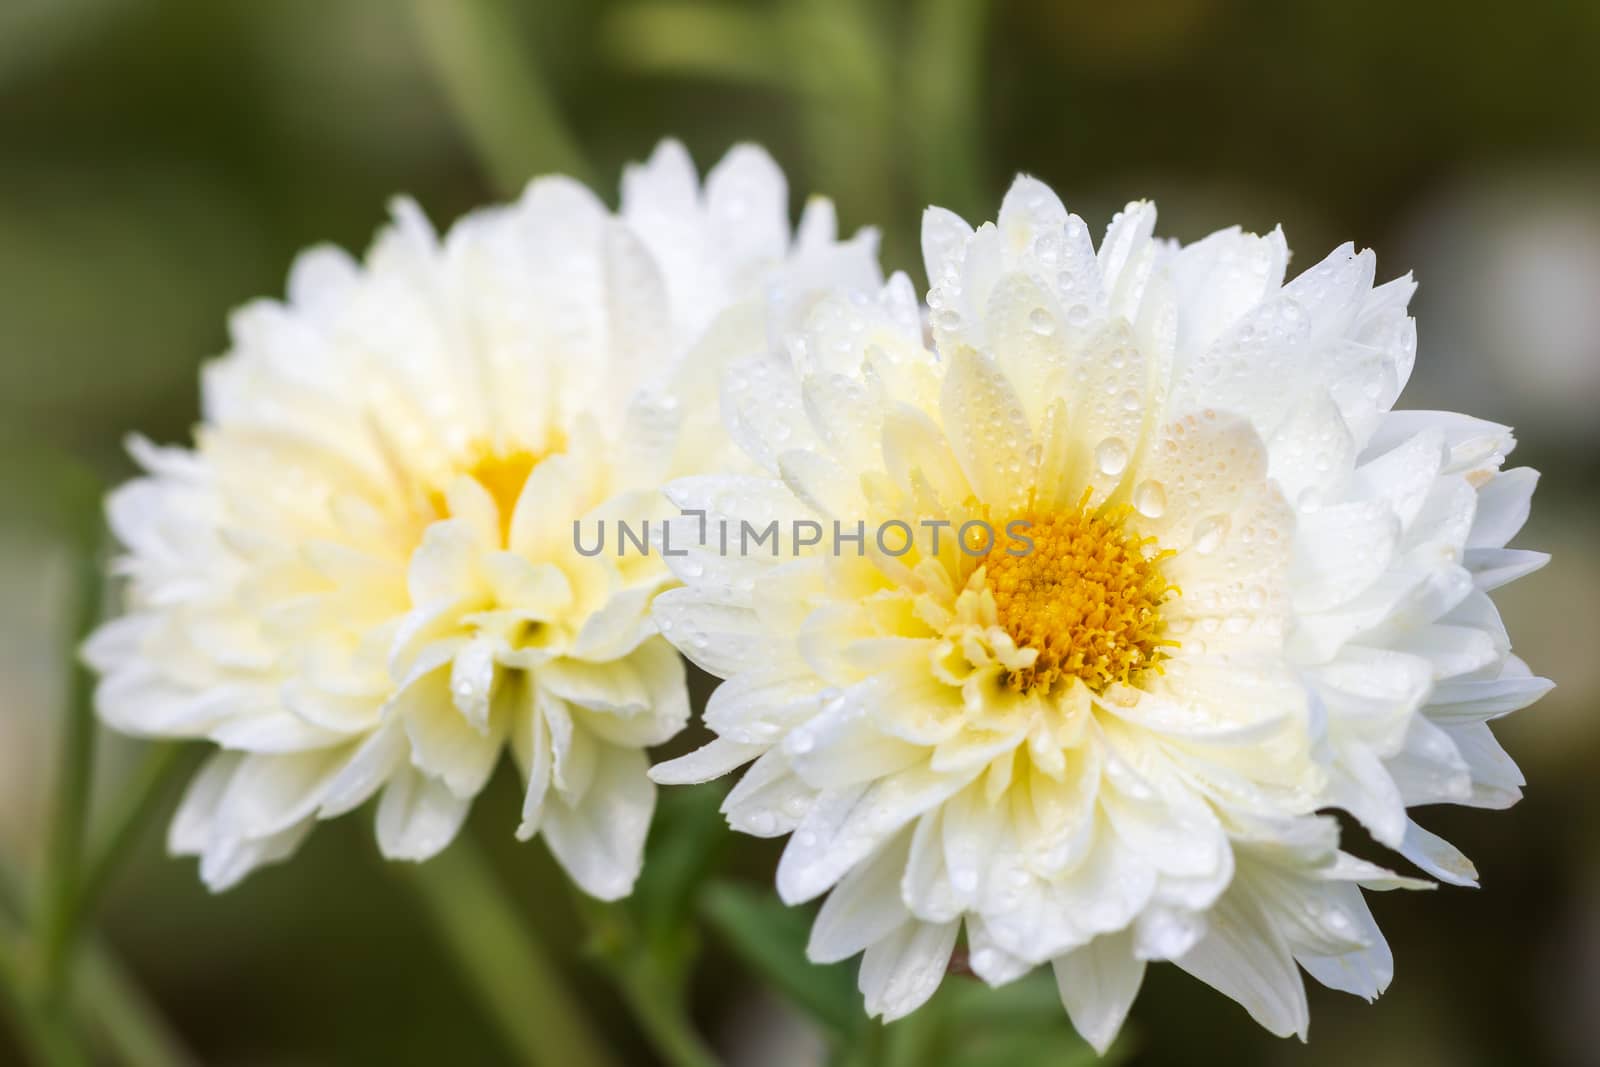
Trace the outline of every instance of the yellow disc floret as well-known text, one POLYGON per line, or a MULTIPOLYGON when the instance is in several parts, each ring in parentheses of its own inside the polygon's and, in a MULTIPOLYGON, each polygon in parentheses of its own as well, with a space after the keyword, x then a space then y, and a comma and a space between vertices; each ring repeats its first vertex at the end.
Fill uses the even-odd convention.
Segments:
MULTIPOLYGON (((556 434, 551 446, 537 451, 521 447, 502 450, 495 450, 486 446, 475 449, 460 471, 478 482, 494 502, 498 511, 502 544, 509 543, 510 529, 517 502, 533 469, 548 455, 563 451, 566 443, 556 434)), ((444 489, 437 488, 427 494, 427 502, 434 516, 449 516, 450 510, 444 489)))
POLYGON ((1160 564, 1175 553, 1155 550, 1155 537, 1138 537, 1125 526, 1131 507, 1087 508, 1088 494, 1076 510, 1030 511, 1012 516, 1003 528, 1025 534, 1032 548, 1019 539, 997 544, 985 557, 986 583, 995 600, 1000 624, 1019 647, 1038 652, 1032 667, 1011 673, 1010 686, 1020 691, 1047 689, 1074 676, 1098 693, 1114 682, 1127 683, 1144 670, 1157 669, 1172 641, 1164 639, 1161 606, 1179 591, 1165 580, 1160 564))

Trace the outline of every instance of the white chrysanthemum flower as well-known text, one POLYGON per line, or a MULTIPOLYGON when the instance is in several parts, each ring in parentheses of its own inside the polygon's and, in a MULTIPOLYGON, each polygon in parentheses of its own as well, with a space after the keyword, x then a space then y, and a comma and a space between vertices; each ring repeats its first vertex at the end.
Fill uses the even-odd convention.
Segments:
POLYGON ((761 150, 736 147, 701 186, 682 146, 669 142, 625 177, 619 217, 570 179, 537 179, 517 203, 473 213, 438 239, 413 203, 401 201, 363 266, 335 249, 312 249, 294 265, 287 304, 256 302, 232 318, 233 349, 204 374, 204 416, 194 451, 132 443, 147 473, 112 496, 108 514, 127 551, 128 613, 92 638, 85 655, 104 675, 97 702, 107 724, 136 735, 211 739, 220 747, 191 786, 169 834, 174 852, 201 856, 201 877, 216 890, 293 851, 316 820, 346 813, 379 791, 377 839, 387 857, 424 860, 449 843, 507 747, 528 782, 519 837, 541 833, 564 868, 587 893, 614 899, 632 888, 655 798, 644 749, 676 734, 689 715, 682 661, 650 623, 650 601, 671 577, 657 557, 586 557, 575 551, 573 520, 609 515, 634 522, 661 511, 659 484, 718 455, 715 373, 722 362, 765 347, 767 321, 800 311, 822 278, 878 279, 872 234, 839 244, 831 205, 814 200, 791 240, 784 177, 761 150))
POLYGON ((781 896, 796 903, 827 893, 809 948, 817 961, 865 952, 859 976, 869 1012, 892 1019, 916 1008, 938 985, 963 927, 972 970, 997 985, 1048 961, 1079 1031, 1103 1050, 1117 1033, 1150 960, 1170 960, 1239 1001, 1274 1034, 1305 1033, 1308 1010, 1296 963, 1325 984, 1371 998, 1388 984, 1392 960, 1357 887, 1423 886, 1340 852, 1331 806, 1353 812, 1377 838, 1448 881, 1470 878, 1467 861, 1407 818, 1419 803, 1510 804, 1522 780, 1484 724, 1547 690, 1514 656, 1487 591, 1540 565, 1545 556, 1503 548, 1526 517, 1534 472, 1499 469, 1513 442, 1506 428, 1447 413, 1391 412, 1416 350, 1408 278, 1374 287, 1374 256, 1346 246, 1285 285, 1284 236, 1223 231, 1185 248, 1153 239, 1154 207, 1131 204, 1095 249, 1086 226, 1037 181, 1018 179, 994 223, 974 229, 938 208, 924 219, 931 348, 908 281, 823 303, 783 348, 729 369, 723 409, 733 435, 766 475, 700 477, 672 483, 668 496, 741 534, 780 522, 778 555, 746 538, 671 562, 686 585, 659 597, 654 611, 665 636, 724 682, 704 715, 718 740, 653 772, 662 783, 708 779, 754 759, 724 805, 734 827, 761 836, 792 834, 776 875, 781 896))

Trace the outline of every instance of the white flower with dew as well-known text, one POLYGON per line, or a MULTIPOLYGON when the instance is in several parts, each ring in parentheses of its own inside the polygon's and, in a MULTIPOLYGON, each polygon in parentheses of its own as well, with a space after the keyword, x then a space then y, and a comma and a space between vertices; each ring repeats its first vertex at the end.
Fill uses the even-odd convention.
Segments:
POLYGON ((1102 1051, 1116 1035, 1151 960, 1169 960, 1237 1000, 1273 1034, 1304 1034, 1309 1020, 1299 966, 1321 982, 1372 999, 1388 984, 1393 965, 1359 890, 1423 885, 1341 852, 1331 807, 1353 813, 1375 837, 1441 880, 1470 881, 1468 861, 1409 819, 1411 805, 1444 802, 1496 807, 1515 801, 1522 780, 1485 723, 1535 700, 1549 687, 1515 658, 1487 591, 1541 565, 1544 555, 1504 548, 1526 518, 1535 473, 1500 468, 1513 443, 1508 429, 1451 413, 1392 411, 1415 356, 1409 277, 1374 286, 1374 257, 1347 245, 1287 283, 1285 238, 1224 230, 1187 247, 1154 239, 1155 208, 1136 202, 1115 218, 1099 246, 1045 185, 1019 178, 994 222, 975 229, 937 207, 924 216, 928 332, 903 275, 878 292, 837 293, 776 349, 731 366, 723 388, 728 428, 762 474, 692 477, 667 487, 674 503, 759 532, 776 519, 785 538, 774 553, 701 551, 671 563, 684 582, 654 605, 663 635, 723 682, 704 714, 717 740, 652 772, 658 782, 705 781, 752 761, 723 807, 733 827, 758 836, 790 835, 776 876, 780 895, 794 904, 829 893, 813 928, 809 955, 825 962, 863 953, 859 980, 869 1013, 895 1019, 935 991, 963 930, 971 969, 993 985, 1051 963, 1072 1021, 1102 1051))
POLYGON ((657 556, 584 556, 575 550, 573 521, 640 520, 662 513, 662 480, 697 469, 729 446, 718 428, 716 381, 721 364, 765 347, 767 323, 802 313, 822 278, 877 284, 874 235, 837 242, 831 205, 814 200, 791 236, 785 180, 758 148, 737 147, 700 183, 684 149, 671 141, 624 177, 621 211, 613 215, 583 186, 561 177, 536 179, 517 202, 472 213, 438 237, 413 203, 400 200, 363 264, 331 248, 310 249, 293 265, 287 303, 254 302, 231 318, 232 350, 205 369, 202 420, 193 450, 131 443, 146 473, 111 496, 108 516, 124 546, 127 613, 92 636, 84 654, 103 675, 96 699, 105 723, 134 735, 210 739, 218 748, 192 783, 169 832, 172 851, 199 855, 202 879, 217 890, 292 852, 317 820, 347 813, 375 795, 378 846, 387 857, 423 861, 448 844, 507 749, 528 784, 518 837, 541 835, 580 888, 603 899, 626 895, 636 879, 656 795, 644 749, 672 737, 689 718, 683 663, 650 622, 650 601, 672 578, 657 556))

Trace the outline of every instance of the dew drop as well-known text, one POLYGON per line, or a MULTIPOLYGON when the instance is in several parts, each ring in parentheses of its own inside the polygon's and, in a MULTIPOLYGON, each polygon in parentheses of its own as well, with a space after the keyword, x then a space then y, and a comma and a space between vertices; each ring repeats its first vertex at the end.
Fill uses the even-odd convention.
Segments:
POLYGON ((1047 336, 1053 333, 1055 329, 1055 321, 1048 311, 1043 308, 1034 308, 1028 316, 1030 328, 1036 333, 1042 336, 1047 336))
POLYGON ((1142 481, 1134 490, 1132 501, 1135 508, 1139 513, 1147 518, 1154 519, 1160 518, 1165 512, 1167 504, 1165 490, 1160 482, 1153 480, 1142 481))
POLYGON ((1196 528, 1192 546, 1199 554, 1210 554, 1219 548, 1229 529, 1229 519, 1223 515, 1216 515, 1202 521, 1196 528))
POLYGON ((1118 475, 1126 468, 1129 458, 1128 448, 1121 439, 1113 437, 1102 440, 1095 450, 1095 464, 1102 473, 1112 476, 1118 475))

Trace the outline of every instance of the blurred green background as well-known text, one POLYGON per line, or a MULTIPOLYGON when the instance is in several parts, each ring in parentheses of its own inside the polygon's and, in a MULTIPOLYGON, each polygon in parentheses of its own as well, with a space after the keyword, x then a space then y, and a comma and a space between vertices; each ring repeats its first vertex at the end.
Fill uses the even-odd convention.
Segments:
MULTIPOLYGON (((374 0, 0 0, 0 625, 0 856, 13 879, 30 878, 41 862, 70 628, 71 534, 88 471, 109 484, 130 473, 119 443, 131 431, 183 441, 197 415, 196 366, 224 349, 227 310, 254 296, 278 294, 294 251, 319 240, 364 249, 392 194, 407 191, 441 224, 542 170, 588 165, 599 190, 612 199, 620 167, 672 133, 706 166, 739 139, 763 142, 786 169, 796 203, 809 191, 835 197, 845 226, 882 225, 886 265, 912 270, 919 210, 931 200, 984 219, 1015 171, 1040 175, 1097 228, 1128 198, 1156 197, 1164 233, 1188 240, 1235 221, 1258 231, 1283 222, 1301 269, 1346 238, 1378 250, 1381 276, 1417 271, 1421 357, 1403 407, 1453 408, 1518 426, 1519 461, 1545 471, 1532 522, 1518 543, 1554 552, 1554 564, 1499 596, 1519 653, 1561 687, 1501 727, 1531 786, 1510 812, 1442 810, 1423 818, 1477 861, 1484 888, 1377 897, 1372 905, 1398 957, 1395 985, 1375 1006, 1314 987, 1310 1045, 1271 1039, 1236 1006, 1169 967, 1153 967, 1121 1048, 1132 1064, 1600 1064, 1600 715, 1600 560, 1585 550, 1600 544, 1600 110, 1600 5, 1593 0, 1408 4, 1388 0, 872 1, 673 2, 374 0)), ((322 826, 299 857, 218 898, 202 891, 191 863, 167 860, 153 825, 109 888, 85 981, 109 1012, 138 986, 196 1062, 223 1064, 507 1063, 516 1061, 434 935, 419 897, 377 857, 366 815, 322 826)), ((745 911, 769 897, 771 850, 727 854, 710 835, 699 863, 760 893, 705 892, 686 904, 701 952, 693 986, 696 1021, 731 1063, 783 1067, 821 1062, 823 1034, 794 998, 758 990, 745 911)), ((636 1063, 650 1055, 573 935, 572 903, 541 845, 515 845, 516 782, 496 780, 468 824, 531 922, 542 927, 591 1011, 636 1063)), ((996 996, 957 978, 936 1007, 949 1034, 897 1045, 905 1063, 1072 1063, 1037 984, 996 996)), ((111 820, 139 746, 102 739, 95 826, 111 820)), ((675 798, 666 816, 705 827, 715 796, 675 798)), ((20 1058, 0 1023, 0 1064, 20 1058)))

